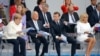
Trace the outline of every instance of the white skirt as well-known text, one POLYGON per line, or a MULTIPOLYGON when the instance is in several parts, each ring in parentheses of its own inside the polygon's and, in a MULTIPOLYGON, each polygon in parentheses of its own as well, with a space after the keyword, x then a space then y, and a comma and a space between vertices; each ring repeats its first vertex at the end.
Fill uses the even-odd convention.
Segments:
POLYGON ((82 34, 77 36, 77 41, 81 42, 85 42, 89 37, 88 38, 88 34, 82 34))

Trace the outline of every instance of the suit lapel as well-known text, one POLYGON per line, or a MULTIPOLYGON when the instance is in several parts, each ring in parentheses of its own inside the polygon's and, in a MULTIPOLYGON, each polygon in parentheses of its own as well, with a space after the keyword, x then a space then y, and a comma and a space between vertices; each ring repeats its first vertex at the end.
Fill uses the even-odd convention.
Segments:
POLYGON ((76 23, 77 19, 77 16, 75 12, 74 11, 73 15, 76 23))
POLYGON ((68 12, 66 16, 65 14, 66 18, 66 21, 70 22, 69 21, 69 16, 68 12))
POLYGON ((42 25, 39 20, 38 23, 39 31, 41 29, 41 25, 42 25))
POLYGON ((30 22, 30 23, 32 26, 33 27, 36 29, 36 28, 33 21, 30 22))
POLYGON ((92 10, 93 11, 94 10, 92 6, 92 4, 90 7, 92 10))

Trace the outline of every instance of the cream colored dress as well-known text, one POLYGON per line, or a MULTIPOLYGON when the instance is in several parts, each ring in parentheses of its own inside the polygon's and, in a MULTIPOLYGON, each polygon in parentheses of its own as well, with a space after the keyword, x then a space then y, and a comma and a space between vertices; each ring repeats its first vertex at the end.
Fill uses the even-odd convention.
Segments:
POLYGON ((77 36, 77 40, 81 42, 83 42, 89 38, 87 33, 86 35, 84 32, 88 31, 89 33, 93 33, 92 27, 91 27, 89 23, 83 23, 79 21, 78 21, 76 26, 78 35, 77 36))

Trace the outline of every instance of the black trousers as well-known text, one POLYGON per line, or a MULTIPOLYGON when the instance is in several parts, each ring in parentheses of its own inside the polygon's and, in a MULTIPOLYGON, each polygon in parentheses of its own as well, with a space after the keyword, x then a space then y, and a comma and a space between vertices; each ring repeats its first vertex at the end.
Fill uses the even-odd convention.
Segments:
MULTIPOLYGON (((77 44, 75 43, 77 43, 75 39, 70 37, 67 37, 68 44, 69 43, 73 44, 72 45, 71 48, 71 56, 74 56, 76 52, 76 48, 77 44)), ((61 56, 60 43, 64 42, 61 40, 57 40, 56 38, 55 43, 56 49, 58 56, 61 56)))
POLYGON ((76 39, 75 39, 72 37, 67 37, 68 44, 69 43, 71 43, 72 44, 71 49, 71 56, 74 56, 76 52, 77 47, 77 43, 76 39))
POLYGON ((16 38, 18 39, 8 39, 7 42, 13 44, 14 48, 13 46, 13 53, 14 51, 13 56, 26 56, 26 46, 25 48, 26 44, 24 43, 26 43, 24 39, 20 37, 16 38))
POLYGON ((46 54, 48 51, 48 45, 49 43, 46 38, 42 37, 38 37, 34 39, 32 39, 34 43, 35 41, 35 46, 36 56, 39 56, 39 51, 41 43, 43 43, 43 47, 42 52, 40 56, 43 56, 45 52, 46 54))

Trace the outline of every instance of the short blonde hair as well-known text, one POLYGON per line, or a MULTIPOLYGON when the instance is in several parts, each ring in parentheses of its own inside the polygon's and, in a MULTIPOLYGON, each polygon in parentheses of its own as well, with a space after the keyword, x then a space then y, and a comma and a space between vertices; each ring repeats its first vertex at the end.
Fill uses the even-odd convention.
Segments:
MULTIPOLYGON (((84 17, 87 17, 88 19, 88 14, 86 13, 84 13, 80 15, 80 21, 83 22, 84 22, 84 17)), ((88 23, 88 20, 87 21, 88 23)))
POLYGON ((14 15, 14 20, 18 19, 22 19, 22 16, 20 14, 16 13, 14 15))

